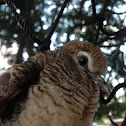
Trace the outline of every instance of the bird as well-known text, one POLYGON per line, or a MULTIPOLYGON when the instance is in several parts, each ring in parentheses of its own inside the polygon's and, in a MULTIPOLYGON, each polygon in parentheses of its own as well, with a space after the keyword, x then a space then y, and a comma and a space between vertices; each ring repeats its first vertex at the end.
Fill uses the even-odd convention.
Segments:
POLYGON ((109 89, 103 78, 100 76, 105 74, 107 69, 107 58, 102 52, 99 47, 89 42, 81 41, 83 42, 73 40, 68 42, 62 46, 53 51, 49 50, 43 53, 39 52, 34 56, 31 57, 26 61, 20 64, 16 64, 9 69, 9 77, 8 75, 9 82, 8 86, 1 88, 0 102, 0 106, 9 106, 4 109, 4 113, 2 110, 1 122, 1 126, 91 126, 96 112, 98 111, 99 106, 99 102, 100 88, 101 88, 108 93, 109 89))

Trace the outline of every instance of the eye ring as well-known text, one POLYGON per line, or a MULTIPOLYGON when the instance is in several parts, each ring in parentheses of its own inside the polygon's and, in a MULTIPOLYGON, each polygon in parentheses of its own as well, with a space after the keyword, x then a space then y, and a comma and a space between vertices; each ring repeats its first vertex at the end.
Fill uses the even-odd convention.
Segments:
POLYGON ((79 64, 82 66, 83 66, 87 65, 88 61, 88 58, 84 56, 80 56, 78 59, 79 64))

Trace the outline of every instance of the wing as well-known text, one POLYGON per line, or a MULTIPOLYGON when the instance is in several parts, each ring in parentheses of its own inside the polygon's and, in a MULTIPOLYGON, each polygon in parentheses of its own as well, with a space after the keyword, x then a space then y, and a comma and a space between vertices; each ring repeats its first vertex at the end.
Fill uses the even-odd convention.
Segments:
POLYGON ((8 96, 7 95, 3 96, 8 89, 7 88, 9 85, 10 74, 10 70, 9 69, 7 70, 2 71, 2 73, 0 75, 0 116, 1 118, 6 107, 8 102, 7 103, 8 99, 8 96))
POLYGON ((39 77, 40 69, 37 68, 37 65, 33 64, 35 63, 29 62, 25 62, 21 64, 19 64, 14 66, 8 70, 5 70, 2 75, 1 73, 0 80, 0 118, 1 118, 9 102, 18 94, 23 90, 24 86, 27 86, 24 84, 30 84, 36 81, 39 77))
POLYGON ((10 68, 10 69, 3 71, 0 75, 0 118, 2 118, 4 112, 7 107, 8 103, 18 94, 23 90, 24 90, 24 87, 27 87, 37 81, 39 78, 40 71, 42 71, 43 67, 46 63, 45 54, 40 53, 32 57, 27 61, 20 64, 15 65, 10 68))

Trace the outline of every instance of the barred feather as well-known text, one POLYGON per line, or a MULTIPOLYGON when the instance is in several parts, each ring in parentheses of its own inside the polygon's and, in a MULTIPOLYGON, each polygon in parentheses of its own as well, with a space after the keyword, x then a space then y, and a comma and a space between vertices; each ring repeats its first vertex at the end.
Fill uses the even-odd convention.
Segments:
POLYGON ((23 64, 17 65, 11 68, 11 76, 10 83, 14 82, 16 84, 20 82, 20 86, 22 83, 28 84, 29 81, 35 80, 35 76, 39 76, 39 82, 36 84, 33 83, 28 90, 28 96, 27 100, 23 103, 23 110, 21 110, 19 115, 14 119, 14 114, 7 124, 3 126, 90 126, 96 111, 98 110, 99 105, 98 100, 99 102, 99 88, 90 74, 96 74, 100 75, 105 73, 106 69, 106 58, 99 48, 88 42, 71 41, 73 42, 69 42, 55 51, 49 51, 44 54, 39 52, 36 56, 30 58, 28 62, 24 62, 23 64), (84 67, 79 64, 77 59, 80 55, 84 55, 88 58, 88 62, 87 67, 84 67))

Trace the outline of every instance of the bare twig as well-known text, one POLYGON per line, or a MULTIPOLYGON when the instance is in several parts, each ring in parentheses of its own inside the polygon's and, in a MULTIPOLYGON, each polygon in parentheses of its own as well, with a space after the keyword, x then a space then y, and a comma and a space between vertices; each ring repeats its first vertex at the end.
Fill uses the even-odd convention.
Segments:
POLYGON ((102 95, 102 90, 100 89, 101 90, 100 93, 100 98, 103 104, 106 104, 110 102, 118 90, 123 87, 126 88, 126 83, 122 83, 118 84, 117 86, 115 86, 110 95, 107 99, 104 99, 102 95))
POLYGON ((115 45, 111 45, 105 46, 107 45, 101 45, 100 47, 108 48, 117 47, 121 44, 117 44, 115 45))
POLYGON ((95 8, 96 4, 95 6, 95 0, 92 0, 92 7, 93 15, 97 21, 98 23, 99 30, 101 30, 103 34, 104 34, 108 36, 112 36, 112 40, 113 39, 117 37, 123 37, 121 36, 126 34, 126 28, 120 29, 119 31, 115 32, 109 32, 104 29, 103 25, 103 21, 105 20, 104 16, 106 9, 107 5, 108 7, 109 1, 110 0, 106 0, 106 2, 102 10, 98 15, 96 12, 96 6, 95 8))
POLYGON ((53 16, 51 26, 54 24, 56 16, 58 12, 59 7, 61 7, 61 3, 59 2, 62 0, 59 0, 56 4, 56 8, 53 16))
POLYGON ((126 11, 122 12, 115 12, 111 10, 107 9, 105 10, 112 13, 112 14, 121 15, 126 13, 126 11))
POLYGON ((99 35, 99 30, 100 32, 99 28, 98 26, 98 28, 95 39, 94 40, 94 45, 95 45, 99 42, 97 42, 99 35))
MULTIPOLYGON (((114 53, 113 59, 112 57, 112 61, 116 62, 117 58, 120 53, 119 47, 120 49, 121 44, 120 44, 117 49, 112 52, 111 55, 111 57, 114 53)), ((112 73, 116 65, 116 63, 113 63, 111 69, 112 67, 111 71, 108 72, 109 76, 107 79, 107 83, 108 83, 112 73)))
POLYGON ((43 39, 43 41, 40 41, 37 36, 34 35, 26 24, 27 23, 23 22, 22 18, 20 16, 16 11, 14 4, 12 4, 10 0, 3 0, 4 3, 8 3, 7 4, 10 8, 16 19, 19 23, 22 29, 26 32, 29 37, 30 35, 30 37, 32 40, 42 46, 40 46, 40 51, 44 52, 45 51, 49 49, 50 49, 51 40, 50 40, 52 35, 53 35, 54 32, 61 17, 63 13, 64 9, 65 8, 67 4, 70 0, 64 0, 64 2, 58 15, 51 29, 50 30, 50 31, 46 38, 43 39))
POLYGON ((80 6, 79 12, 80 16, 82 14, 83 6, 86 1, 87 0, 83 0, 81 1, 79 6, 80 6))
POLYGON ((123 68, 126 69, 126 66, 124 62, 124 54, 125 53, 121 52, 121 57, 123 68))
POLYGON ((107 115, 110 121, 114 126, 118 126, 112 119, 110 115, 109 116, 109 111, 106 105, 104 105, 107 115))
MULTIPOLYGON (((95 0, 91 0, 92 2, 92 9, 93 15, 98 22, 98 30, 95 38, 94 43, 96 46, 97 42, 97 41, 99 34, 100 27, 99 26, 102 25, 103 25, 104 17, 102 16, 101 18, 100 14, 97 14, 96 11, 96 7, 95 0)), ((105 13, 105 10, 103 8, 103 13, 105 13)))
POLYGON ((116 38, 118 36, 118 37, 120 36, 121 37, 122 36, 121 34, 123 33, 125 35, 126 34, 126 28, 120 29, 119 31, 116 32, 111 32, 111 33, 106 31, 103 27, 103 25, 99 25, 99 28, 104 34, 108 36, 115 36, 115 37, 113 37, 112 39, 116 38), (120 35, 121 35, 121 36, 120 35))
POLYGON ((92 2, 92 8, 93 16, 97 18, 96 11, 96 7, 95 0, 91 0, 92 2))
POLYGON ((103 17, 106 11, 106 9, 109 4, 109 2, 112 0, 106 0, 103 8, 101 12, 102 16, 103 14, 103 17))
POLYGON ((63 13, 64 9, 65 8, 67 4, 70 0, 65 0, 58 15, 49 33, 46 38, 45 37, 40 48, 41 51, 48 50, 50 48, 51 40, 50 40, 52 35, 53 35, 54 32, 57 26, 57 24, 58 24, 61 17, 63 13))

